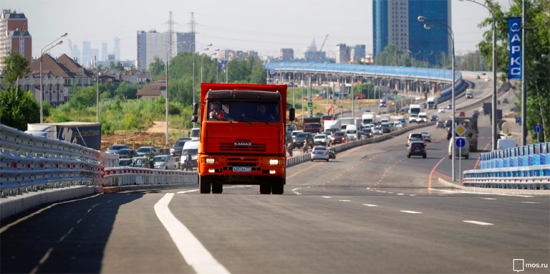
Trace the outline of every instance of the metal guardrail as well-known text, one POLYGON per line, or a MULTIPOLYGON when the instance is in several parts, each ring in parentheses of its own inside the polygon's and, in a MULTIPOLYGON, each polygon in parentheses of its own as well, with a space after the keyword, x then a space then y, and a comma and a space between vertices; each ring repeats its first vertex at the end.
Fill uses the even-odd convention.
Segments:
MULTIPOLYGON (((308 71, 331 72, 347 73, 370 74, 380 76, 412 77, 419 78, 424 78, 438 80, 452 81, 452 71, 450 70, 427 68, 401 67, 393 66, 378 66, 364 65, 346 64, 324 63, 304 63, 282 62, 276 62, 272 63, 265 63, 265 70, 277 70, 308 71)), ((457 81, 462 79, 462 75, 460 71, 455 71, 455 78, 457 81)))
POLYGON ((78 185, 98 185, 102 180, 104 164, 100 162, 101 156, 100 152, 83 146, 55 139, 31 135, 10 127, 0 124, 0 196, 15 195, 31 191, 36 191, 51 188, 55 188, 78 185))
POLYGON ((112 186, 135 185, 158 185, 163 184, 186 183, 197 183, 197 172, 182 171, 174 170, 168 170, 152 169, 132 167, 111 167, 105 169, 105 173, 103 186, 112 186))

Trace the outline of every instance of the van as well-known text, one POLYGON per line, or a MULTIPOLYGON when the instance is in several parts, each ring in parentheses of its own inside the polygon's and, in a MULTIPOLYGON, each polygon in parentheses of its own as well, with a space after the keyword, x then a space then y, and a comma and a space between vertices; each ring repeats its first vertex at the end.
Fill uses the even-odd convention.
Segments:
POLYGON ((347 125, 345 132, 346 135, 348 136, 349 140, 357 140, 358 138, 358 134, 356 125, 347 125))
POLYGON ((456 137, 454 143, 452 140, 449 142, 448 151, 448 155, 449 159, 452 159, 452 150, 454 146, 455 152, 455 157, 459 158, 458 157, 460 156, 466 158, 464 159, 469 159, 469 143, 467 139, 462 137, 456 137), (464 139, 465 141, 465 145, 461 148, 460 149, 457 145, 456 147, 456 139, 464 139))
POLYGON ((499 139, 497 142, 497 150, 502 150, 515 147, 515 140, 511 139, 499 139))
POLYGON ((190 136, 192 141, 199 141, 200 139, 200 128, 192 128, 190 136))
POLYGON ((198 149, 200 142, 198 141, 189 141, 184 144, 182 152, 180 159, 180 165, 183 170, 185 162, 188 159, 186 158, 188 150, 191 157, 191 161, 192 167, 197 167, 197 159, 198 149))

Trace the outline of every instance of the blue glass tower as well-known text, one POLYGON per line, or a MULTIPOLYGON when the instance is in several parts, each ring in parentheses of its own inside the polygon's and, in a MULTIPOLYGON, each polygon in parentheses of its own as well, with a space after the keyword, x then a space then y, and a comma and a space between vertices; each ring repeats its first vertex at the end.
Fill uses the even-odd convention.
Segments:
MULTIPOLYGON (((448 59, 451 55, 451 40, 447 32, 435 29, 428 30, 424 29, 424 23, 417 21, 418 16, 423 16, 428 18, 432 21, 443 23, 451 27, 451 4, 450 0, 373 0, 373 42, 374 58, 383 51, 388 44, 395 44, 402 52, 409 52, 415 59, 425 61, 438 66, 441 62, 441 57, 444 52, 448 59)), ((445 30, 445 27, 430 23, 445 30)))

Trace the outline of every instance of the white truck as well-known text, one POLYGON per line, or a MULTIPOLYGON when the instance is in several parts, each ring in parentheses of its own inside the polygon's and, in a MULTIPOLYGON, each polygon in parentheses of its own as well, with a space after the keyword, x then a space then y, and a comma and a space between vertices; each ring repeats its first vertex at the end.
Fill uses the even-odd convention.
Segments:
POLYGON ((436 96, 432 97, 428 97, 427 102, 427 108, 430 109, 437 109, 438 105, 438 97, 434 97, 436 96))
POLYGON ((362 120, 361 124, 364 126, 368 124, 374 124, 372 123, 376 122, 376 114, 374 113, 363 113, 362 116, 362 120))
POLYGON ((324 123, 324 130, 327 131, 336 132, 341 130, 341 121, 339 120, 325 120, 324 123))
POLYGON ((355 125, 347 125, 345 132, 346 136, 347 134, 348 139, 353 141, 358 139, 358 135, 357 126, 355 125))
POLYGON ((423 112, 423 108, 421 104, 411 104, 409 108, 409 123, 413 122, 417 122, 418 117, 419 113, 423 112))
POLYGON ((344 117, 336 119, 339 120, 341 123, 341 128, 345 130, 347 125, 351 125, 355 124, 355 118, 353 117, 344 117))
POLYGON ((473 97, 473 89, 468 89, 467 88, 466 93, 465 95, 467 99, 472 99, 473 97))
POLYGON ((423 123, 428 122, 428 118, 427 113, 423 112, 421 112, 420 114, 419 112, 416 122, 419 123, 423 123))
POLYGON ((390 121, 390 117, 392 116, 388 115, 381 115, 380 118, 380 122, 383 123, 389 123, 390 121))

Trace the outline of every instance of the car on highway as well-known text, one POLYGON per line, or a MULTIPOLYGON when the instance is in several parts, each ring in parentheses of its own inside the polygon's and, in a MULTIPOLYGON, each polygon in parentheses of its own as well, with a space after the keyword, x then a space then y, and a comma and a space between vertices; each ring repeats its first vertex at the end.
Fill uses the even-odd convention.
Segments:
POLYGON ((403 126, 403 125, 400 121, 397 121, 393 122, 393 124, 395 129, 402 128, 403 126))
POLYGON ((112 154, 116 154, 116 150, 117 151, 121 149, 130 149, 127 145, 119 144, 115 144, 113 145, 107 149, 106 153, 112 154))
POLYGON ((448 119, 446 120, 445 121, 445 126, 446 128, 450 128, 452 125, 452 119, 448 119))
POLYGON ((502 101, 502 103, 509 103, 508 99, 507 98, 503 98, 502 101))
POLYGON ((331 138, 331 143, 334 144, 339 144, 347 142, 347 134, 346 136, 345 132, 339 131, 337 132, 335 132, 331 138))
POLYGON ((334 135, 333 134, 333 132, 329 131, 325 131, 321 133, 325 135, 330 139, 330 136, 334 135))
POLYGON ((474 110, 472 113, 472 117, 478 117, 479 115, 479 111, 478 110, 474 110))
POLYGON ((138 147, 137 154, 140 156, 148 155, 149 156, 155 156, 160 153, 159 152, 156 148, 149 146, 143 146, 139 148, 138 147))
POLYGON ((476 79, 480 79, 480 76, 478 75, 477 74, 476 79))
POLYGON ((448 155, 449 159, 452 159, 452 149, 454 146, 455 152, 455 157, 463 157, 466 159, 470 158, 469 157, 469 143, 467 139, 462 137, 455 137, 455 142, 452 141, 452 139, 449 143, 448 150, 448 155), (456 140, 458 139, 462 139, 466 142, 465 143, 464 147, 460 148, 456 145, 456 140))
POLYGON ((197 167, 198 150, 200 143, 200 141, 188 141, 190 142, 186 142, 184 146, 182 151, 182 155, 180 158, 180 166, 182 170, 185 170, 185 166, 187 159, 187 152, 189 152, 191 167, 197 167))
POLYGON ((292 136, 294 139, 296 135, 300 133, 303 133, 303 130, 296 130, 292 131, 292 136))
POLYGON ((363 112, 371 112, 371 110, 367 109, 363 112))
POLYGON ((301 132, 294 136, 294 148, 301 148, 303 147, 305 142, 307 141, 308 145, 308 147, 312 148, 314 146, 314 142, 313 137, 310 133, 306 132, 301 132))
POLYGON ((482 72, 481 75, 486 75, 486 73, 482 72))
POLYGON ((367 124, 362 128, 373 128, 376 126, 373 124, 367 124))
POLYGON ((422 156, 423 158, 427 158, 426 145, 425 146, 424 142, 418 141, 411 141, 407 146, 407 150, 406 150, 408 159, 409 158, 411 158, 411 156, 422 156))
POLYGON ((382 130, 381 127, 377 127, 379 126, 371 128, 373 135, 378 135, 382 134, 382 130))
POLYGON ((438 121, 436 124, 436 128, 445 128, 445 124, 444 121, 438 121))
POLYGON ((316 146, 312 149, 311 154, 311 160, 312 162, 315 160, 324 160, 328 162, 329 160, 329 150, 324 146, 316 146))
POLYGON ((421 133, 410 133, 408 137, 407 145, 408 145, 412 142, 417 141, 424 142, 424 139, 421 133))
POLYGON ((314 145, 318 145, 327 146, 330 144, 330 137, 324 134, 318 134, 314 136, 314 145))
POLYGON ((132 149, 121 149, 119 150, 118 150, 114 153, 119 155, 119 158, 132 158, 138 155, 136 151, 132 149))
POLYGON ((130 158, 122 158, 124 159, 119 159, 119 166, 130 166, 131 162, 132 164, 132 159, 130 158))
POLYGON ((431 143, 431 135, 427 132, 421 132, 422 136, 425 139, 423 140, 431 143))
POLYGON ((174 144, 172 148, 170 148, 170 154, 175 157, 177 157, 181 156, 181 153, 183 149, 185 142, 190 141, 191 141, 191 138, 189 137, 182 137, 174 144))
POLYGON ((430 118, 430 121, 438 121, 439 119, 440 118, 436 115, 432 115, 430 118))
POLYGON ((149 168, 149 161, 148 161, 147 157, 135 157, 131 159, 133 160, 132 161, 130 165, 132 167, 136 167, 149 168))
POLYGON ((448 104, 447 109, 452 109, 452 104, 448 104))
POLYGON ((445 113, 445 108, 438 108, 438 112, 441 113, 445 113))
POLYGON ((458 116, 460 117, 464 117, 465 116, 465 112, 459 112, 458 116))
POLYGON ((177 169, 177 164, 174 158, 170 155, 159 155, 154 157, 154 163, 155 169, 162 169, 166 170, 171 169, 177 169))
POLYGON ((365 128, 361 131, 364 133, 361 135, 366 137, 364 138, 369 138, 373 136, 372 128, 365 128))
POLYGON ((488 77, 486 78, 485 79, 486 83, 487 82, 491 81, 491 79, 492 78, 488 77))
POLYGON ((389 133, 391 132, 391 128, 389 124, 390 123, 382 123, 381 128, 382 129, 382 133, 389 133))

